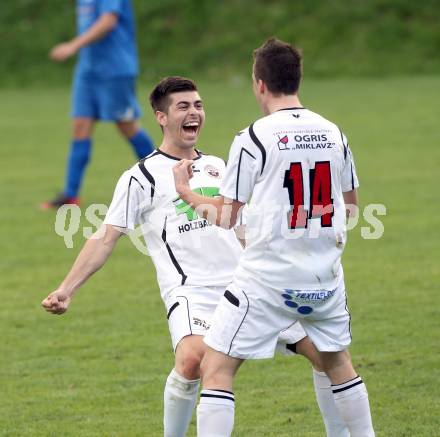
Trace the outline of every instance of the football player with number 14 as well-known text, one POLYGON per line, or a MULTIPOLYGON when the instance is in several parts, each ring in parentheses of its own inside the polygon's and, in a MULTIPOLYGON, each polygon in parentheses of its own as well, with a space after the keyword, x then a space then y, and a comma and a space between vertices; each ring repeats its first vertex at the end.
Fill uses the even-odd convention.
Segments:
MULTIPOLYGON (((59 287, 43 301, 43 305, 50 313, 61 314, 66 311, 75 292, 88 278, 105 263, 120 236, 140 226, 156 269, 159 286, 165 306, 175 357, 175 365, 167 379, 164 394, 164 436, 169 437, 182 437, 186 435, 198 395, 201 361, 206 349, 202 340, 210 325, 212 316, 219 300, 232 279, 242 248, 233 230, 225 230, 212 225, 179 197, 175 190, 172 167, 182 159, 192 160, 191 191, 207 196, 217 196, 226 166, 221 158, 201 153, 195 146, 205 119, 203 104, 195 85, 191 80, 179 77, 170 77, 161 81, 151 93, 150 101, 163 134, 161 146, 122 175, 116 187, 115 193, 102 227, 95 236, 87 241, 71 270, 59 287)), ((316 369, 320 370, 319 355, 298 322, 279 333, 278 349, 287 354, 297 352, 307 356, 316 369)), ((339 418, 331 396, 330 385, 324 373, 314 370, 314 380, 319 404, 326 423, 340 423, 339 433, 329 434, 337 437, 345 436, 344 426, 339 418)))

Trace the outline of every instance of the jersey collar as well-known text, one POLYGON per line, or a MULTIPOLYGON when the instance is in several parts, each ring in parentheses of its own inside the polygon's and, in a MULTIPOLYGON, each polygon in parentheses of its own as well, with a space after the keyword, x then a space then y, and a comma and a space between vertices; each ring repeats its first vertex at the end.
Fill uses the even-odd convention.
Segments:
POLYGON ((290 110, 304 110, 308 108, 302 107, 290 107, 288 108, 283 108, 276 111, 275 112, 290 110))
MULTIPOLYGON (((156 152, 170 159, 181 161, 181 158, 176 157, 171 155, 164 152, 159 149, 156 149, 156 152)), ((196 160, 201 158, 203 153, 196 149, 194 149, 197 154, 197 157, 196 157, 191 160, 196 160)))

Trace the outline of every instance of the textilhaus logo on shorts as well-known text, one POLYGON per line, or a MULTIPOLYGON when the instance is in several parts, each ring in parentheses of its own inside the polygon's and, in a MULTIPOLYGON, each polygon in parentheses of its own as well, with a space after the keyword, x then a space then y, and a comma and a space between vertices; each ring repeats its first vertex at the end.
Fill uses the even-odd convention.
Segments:
POLYGON ((313 313, 313 307, 309 305, 321 305, 333 296, 336 290, 308 291, 304 292, 304 291, 289 289, 284 289, 282 295, 285 305, 296 310, 299 314, 306 315, 313 313), (308 305, 302 305, 304 304, 310 304, 308 305))

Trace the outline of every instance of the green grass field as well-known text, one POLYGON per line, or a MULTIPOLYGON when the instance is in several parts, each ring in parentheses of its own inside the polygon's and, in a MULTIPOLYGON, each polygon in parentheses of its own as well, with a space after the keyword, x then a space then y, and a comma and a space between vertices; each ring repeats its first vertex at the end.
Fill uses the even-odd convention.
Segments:
MULTIPOLYGON (((1 334, 0 369, 0 436, 161 436, 163 384, 174 362, 163 308, 150 259, 138 253, 128 239, 120 242, 108 264, 89 281, 77 295, 68 313, 62 317, 49 315, 40 308, 40 301, 59 284, 85 240, 80 232, 74 239, 74 249, 68 249, 54 230, 55 213, 38 211, 37 205, 61 188, 69 133, 68 89, 30 89, 0 90, 1 218, 0 322, 1 334)), ((438 119, 440 78, 398 79, 360 80, 305 81, 301 97, 304 105, 339 123, 349 138, 361 183, 361 204, 382 203, 387 207, 384 236, 378 240, 362 240, 359 226, 351 231, 344 262, 354 338, 351 350, 355 365, 367 383, 377 435, 385 437, 440 436, 440 401, 438 384, 440 376, 438 285, 440 281, 439 248, 438 170, 440 163, 440 133, 438 119)), ((236 436, 324 436, 324 430, 314 398, 310 367, 303 358, 279 358, 244 364, 236 383, 236 436)), ((233 134, 259 116, 248 81, 199 85, 207 111, 207 123, 199 145, 202 150, 226 157, 233 134)), ((94 203, 109 203, 117 177, 135 161, 129 149, 110 125, 97 126, 94 153, 83 191, 84 206, 94 203)), ((150 83, 139 88, 146 114, 143 120, 158 141, 161 136, 145 103, 150 83)), ((195 435, 194 420, 189 435, 195 435)))

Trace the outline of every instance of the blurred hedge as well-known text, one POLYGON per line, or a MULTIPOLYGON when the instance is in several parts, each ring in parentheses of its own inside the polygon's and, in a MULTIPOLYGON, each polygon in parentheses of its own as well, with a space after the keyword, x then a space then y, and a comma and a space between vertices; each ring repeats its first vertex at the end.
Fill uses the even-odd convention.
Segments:
MULTIPOLYGON (((169 74, 184 74, 219 78, 226 75, 248 74, 252 50, 267 37, 273 35, 292 42, 303 49, 305 58, 305 74, 313 76, 343 76, 409 74, 438 74, 440 70, 440 0, 426 0, 420 3, 409 0, 223 0, 134 0, 138 26, 138 40, 143 76, 154 80, 159 76, 169 74)), ((47 60, 47 52, 53 44, 71 37, 74 32, 75 4, 74 0, 3 0, 0 4, 0 84, 17 83, 61 83, 70 81, 72 62, 58 67, 47 60)))

